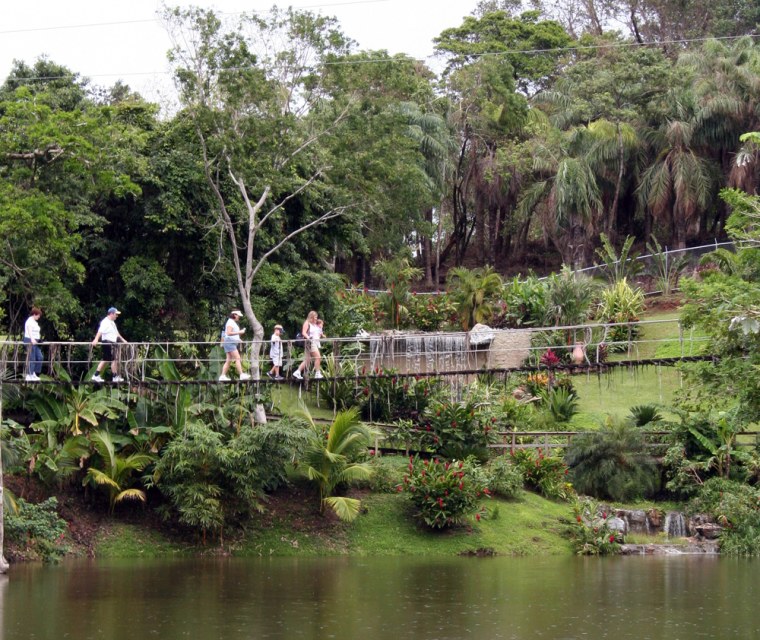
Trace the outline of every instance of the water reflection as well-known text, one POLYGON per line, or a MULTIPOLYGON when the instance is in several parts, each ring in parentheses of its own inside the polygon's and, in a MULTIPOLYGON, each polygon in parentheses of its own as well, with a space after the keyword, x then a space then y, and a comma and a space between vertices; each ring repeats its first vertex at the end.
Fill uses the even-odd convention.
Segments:
POLYGON ((497 559, 345 558, 309 559, 140 561, 76 562, 57 567, 12 567, 9 581, 0 584, 1 640, 40 638, 126 638, 263 639, 268 638, 373 639, 524 638, 604 638, 625 639, 757 638, 760 622, 752 594, 759 588, 760 576, 755 561, 698 557, 585 559, 579 558, 497 559))

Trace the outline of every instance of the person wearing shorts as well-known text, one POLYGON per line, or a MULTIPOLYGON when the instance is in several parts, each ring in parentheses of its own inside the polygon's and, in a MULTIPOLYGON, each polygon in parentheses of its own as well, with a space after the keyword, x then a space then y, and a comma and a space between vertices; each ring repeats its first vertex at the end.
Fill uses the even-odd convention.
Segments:
POLYGON ((278 324, 274 326, 273 333, 270 340, 270 351, 269 353, 272 364, 272 368, 267 372, 267 376, 271 379, 278 381, 280 381, 284 379, 280 372, 283 360, 283 353, 281 335, 283 329, 282 325, 278 324))
POLYGON ((306 319, 303 324, 301 332, 305 340, 305 345, 304 360, 298 368, 293 374, 293 377, 298 380, 303 380, 303 371, 307 369, 312 360, 314 361, 314 379, 322 379, 323 377, 321 370, 321 356, 320 351, 321 345, 320 341, 323 331, 322 327, 320 326, 317 312, 312 310, 308 314, 306 319))
POLYGON ((128 343, 120 334, 116 325, 116 319, 121 312, 115 307, 110 307, 105 318, 101 322, 97 333, 91 344, 95 347, 101 340, 103 353, 102 358, 97 367, 96 372, 92 377, 92 381, 101 383, 105 381, 100 374, 110 361, 113 378, 112 376, 112 381, 116 383, 122 382, 123 378, 118 373, 119 365, 118 358, 119 354, 117 345, 119 341, 128 343))
POLYGON ((221 373, 218 380, 224 382, 231 380, 227 374, 231 363, 234 362, 240 381, 250 380, 250 375, 243 372, 239 347, 242 342, 241 335, 245 334, 245 329, 239 327, 238 320, 242 317, 242 313, 238 310, 233 310, 230 314, 225 326, 222 336, 222 343, 226 357, 221 373))

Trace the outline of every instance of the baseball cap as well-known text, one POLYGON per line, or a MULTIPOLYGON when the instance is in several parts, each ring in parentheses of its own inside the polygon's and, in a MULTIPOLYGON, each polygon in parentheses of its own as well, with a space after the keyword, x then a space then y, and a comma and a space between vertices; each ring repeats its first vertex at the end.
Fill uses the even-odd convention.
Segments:
POLYGON ((110 307, 107 313, 110 314, 114 314, 119 315, 121 312, 115 307, 110 307))

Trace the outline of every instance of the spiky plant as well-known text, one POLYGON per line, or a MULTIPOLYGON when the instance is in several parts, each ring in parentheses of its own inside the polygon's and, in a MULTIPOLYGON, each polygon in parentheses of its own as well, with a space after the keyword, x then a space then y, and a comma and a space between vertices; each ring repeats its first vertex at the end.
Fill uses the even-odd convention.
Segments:
POLYGON ((352 481, 368 479, 372 472, 367 462, 359 461, 371 443, 372 432, 368 427, 359 421, 357 407, 338 413, 331 425, 326 429, 315 424, 308 413, 302 413, 310 423, 311 427, 310 441, 302 458, 299 462, 299 468, 304 476, 318 487, 320 498, 320 513, 324 513, 325 508, 330 507, 341 520, 352 521, 359 514, 360 500, 346 497, 332 495, 339 485, 352 481))

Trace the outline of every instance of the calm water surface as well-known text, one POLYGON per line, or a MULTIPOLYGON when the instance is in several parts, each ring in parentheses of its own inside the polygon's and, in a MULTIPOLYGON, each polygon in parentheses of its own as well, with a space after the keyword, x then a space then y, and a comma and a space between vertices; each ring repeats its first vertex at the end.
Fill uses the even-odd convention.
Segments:
POLYGON ((446 559, 410 558, 244 559, 160 561, 101 561, 67 563, 57 567, 14 566, 7 579, 0 578, 0 636, 1 640, 60 638, 126 640, 192 638, 196 640, 279 639, 456 639, 466 637, 489 639, 650 639, 689 640, 697 638, 760 639, 760 562, 699 556, 591 559, 577 558, 460 558, 446 559))

